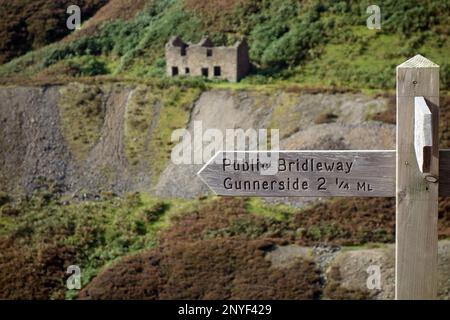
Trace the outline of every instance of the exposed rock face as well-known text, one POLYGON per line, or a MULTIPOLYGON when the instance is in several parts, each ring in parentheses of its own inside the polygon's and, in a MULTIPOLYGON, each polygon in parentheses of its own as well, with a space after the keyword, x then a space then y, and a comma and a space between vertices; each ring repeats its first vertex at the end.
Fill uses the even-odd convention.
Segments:
POLYGON ((0 89, 0 110, 2 125, 0 129, 0 177, 2 182, 0 188, 7 191, 31 192, 45 180, 63 186, 63 191, 73 192, 83 189, 89 192, 97 192, 103 190, 121 192, 132 189, 132 178, 128 172, 128 165, 123 150, 123 124, 125 110, 130 93, 130 89, 112 90, 104 97, 105 116, 99 139, 94 144, 88 154, 86 159, 81 162, 76 160, 66 141, 61 128, 60 110, 58 106, 60 90, 58 86, 47 88, 8 88, 0 89))
POLYGON ((0 113, 1 117, 0 136, 0 188, 8 191, 12 191, 18 188, 29 192, 36 186, 38 177, 45 177, 60 182, 65 181, 71 169, 71 156, 65 144, 59 127, 58 110, 56 102, 58 92, 57 88, 9 88, 0 90, 0 113))
MULTIPOLYGON (((293 245, 277 247, 266 255, 266 259, 269 259, 274 267, 284 267, 290 265, 300 258, 313 260, 319 267, 322 273, 324 290, 325 294, 324 298, 354 299, 363 297, 373 299, 394 299, 395 295, 395 245, 388 245, 378 248, 369 249, 347 248, 343 247, 336 250, 336 247, 329 247, 328 250, 304 247, 293 245), (380 283, 381 288, 368 289, 367 282, 370 274, 367 269, 371 266, 379 266, 381 279, 380 283), (340 292, 339 296, 334 295, 326 296, 329 292, 340 292)), ((450 240, 439 241, 438 254, 438 299, 450 300, 450 240)))
POLYGON ((445 241, 440 241, 438 248, 438 271, 439 269, 438 276, 438 294, 441 298, 446 300, 450 300, 450 240, 445 241))
MULTIPOLYGON (((90 151, 86 160, 81 167, 77 167, 77 175, 73 177, 71 184, 80 188, 86 188, 90 190, 112 190, 118 192, 122 192, 122 190, 133 190, 133 184, 134 178, 130 173, 129 163, 124 152, 124 117, 129 100, 132 93, 132 89, 112 90, 105 100, 106 108, 106 112, 103 126, 100 133, 100 138, 90 151)), ((75 188, 70 187, 71 191, 75 188)), ((147 185, 148 189, 151 186, 147 185)))
POLYGON ((359 250, 351 250, 341 252, 332 263, 327 272, 327 276, 330 280, 330 282, 335 281, 339 287, 349 290, 367 291, 376 299, 394 299, 395 281, 395 249, 393 245, 386 248, 359 250), (380 289, 374 288, 369 290, 367 284, 370 267, 380 268, 380 289), (340 274, 338 278, 332 273, 336 273, 340 274))
POLYGON ((288 150, 365 150, 372 149, 377 150, 395 149, 395 136, 393 126, 380 123, 361 123, 353 125, 334 123, 322 124, 313 126, 298 132, 286 139, 282 141, 282 148, 288 150))
MULTIPOLYGON (((63 186, 63 192, 97 192, 104 190, 120 193, 131 191, 153 191, 157 196, 191 198, 206 194, 210 191, 195 175, 209 156, 205 156, 202 164, 176 165, 169 160, 166 168, 159 177, 152 177, 148 168, 132 168, 125 153, 124 123, 128 105, 134 89, 130 86, 114 85, 99 91, 104 112, 96 140, 91 142, 83 160, 78 159, 62 128, 62 116, 60 102, 61 87, 56 86, 43 88, 30 87, 14 88, 0 88, 0 167, 1 191, 30 193, 44 180, 52 181, 63 186)), ((383 110, 386 106, 386 98, 373 98, 358 94, 307 94, 249 90, 236 91, 217 89, 203 92, 192 109, 187 129, 192 135, 196 121, 201 124, 203 130, 216 129, 225 136, 226 129, 263 129, 272 128, 280 130, 281 148, 288 149, 388 149, 394 147, 395 126, 365 121, 369 114, 383 110), (332 123, 323 123, 317 120, 324 114, 332 114, 332 123)), ((200 154, 202 146, 198 146, 192 152, 200 154)))
MULTIPOLYGON (((191 120, 188 129, 192 136, 194 132, 193 121, 201 121, 203 130, 211 128, 218 129, 225 138, 226 129, 252 129, 272 128, 280 130, 280 149, 286 149, 391 149, 395 148, 395 126, 366 121, 368 115, 386 108, 386 101, 383 97, 375 99, 358 94, 340 94, 336 95, 316 94, 297 94, 279 93, 272 95, 263 92, 251 91, 230 92, 229 90, 212 90, 203 93, 196 103, 191 116, 191 120), (314 123, 321 114, 331 113, 335 116, 334 123, 314 123)), ((196 175, 203 165, 177 165, 170 163, 161 176, 156 188, 156 194, 165 197, 193 197, 202 195, 210 191, 196 175)), ((274 202, 289 202, 295 205, 309 200, 305 198, 291 199, 277 199, 267 200, 274 202)), ((202 151, 198 148, 193 151, 198 153, 202 151)), ((227 145, 224 138, 223 146, 227 145)))

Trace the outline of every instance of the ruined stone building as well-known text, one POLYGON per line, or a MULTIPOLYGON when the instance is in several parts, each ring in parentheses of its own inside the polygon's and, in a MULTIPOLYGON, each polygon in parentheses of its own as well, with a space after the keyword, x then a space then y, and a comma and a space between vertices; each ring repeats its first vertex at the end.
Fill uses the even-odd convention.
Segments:
POLYGON ((248 51, 248 46, 245 40, 238 41, 232 46, 214 46, 211 40, 206 37, 196 44, 185 43, 178 37, 172 37, 166 45, 165 50, 167 74, 170 76, 182 75, 203 76, 211 79, 216 78, 225 79, 232 82, 237 82, 248 73, 250 66, 248 51))

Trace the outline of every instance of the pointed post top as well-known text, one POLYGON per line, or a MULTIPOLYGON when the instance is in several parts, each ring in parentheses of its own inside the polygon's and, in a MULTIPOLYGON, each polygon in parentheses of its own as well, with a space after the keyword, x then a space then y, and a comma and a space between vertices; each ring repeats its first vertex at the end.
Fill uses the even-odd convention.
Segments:
POLYGON ((439 97, 439 66, 421 55, 417 55, 412 58, 399 65, 396 69, 397 77, 397 96, 410 96, 408 97, 422 96, 426 98, 433 97, 439 97))
POLYGON ((399 65, 397 68, 439 68, 439 65, 438 65, 426 58, 419 54, 399 65))

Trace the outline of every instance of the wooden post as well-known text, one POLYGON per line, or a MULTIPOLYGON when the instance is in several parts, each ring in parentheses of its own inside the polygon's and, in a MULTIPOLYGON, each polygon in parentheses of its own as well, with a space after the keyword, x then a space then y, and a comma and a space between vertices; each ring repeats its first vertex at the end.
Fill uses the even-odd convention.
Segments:
POLYGON ((396 183, 396 299, 437 299, 437 256, 438 240, 437 235, 439 171, 438 123, 439 117, 439 66, 419 54, 397 67, 397 139, 396 146, 397 150, 396 183), (431 158, 428 173, 422 173, 419 167, 414 145, 415 109, 415 97, 423 96, 432 114, 432 137, 431 158))

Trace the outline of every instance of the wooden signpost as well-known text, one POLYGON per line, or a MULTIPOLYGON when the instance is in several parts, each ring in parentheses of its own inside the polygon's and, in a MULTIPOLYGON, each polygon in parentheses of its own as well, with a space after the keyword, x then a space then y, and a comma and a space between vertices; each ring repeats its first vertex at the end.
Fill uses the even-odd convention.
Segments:
POLYGON ((438 145, 439 107, 439 66, 419 54, 397 67, 397 131, 396 150, 388 151, 236 151, 218 152, 197 174, 216 194, 227 196, 304 196, 325 197, 323 196, 396 197, 396 299, 437 299, 437 255, 438 241, 437 230, 438 208, 438 196, 450 196, 450 151, 444 150, 439 151, 438 145), (275 174, 266 174, 269 166, 275 166, 275 174))
POLYGON ((439 109, 439 66, 419 55, 397 66, 397 138, 396 143, 397 163, 396 186, 396 297, 400 299, 435 299, 437 295, 437 260, 438 238, 437 231, 439 183, 439 148, 438 141, 439 109), (420 117, 428 115, 427 106, 431 113, 431 121, 427 122, 426 118, 415 119, 416 114, 420 117), (423 153, 419 160, 416 153, 423 153), (418 127, 415 122, 424 123, 418 127), (431 147, 423 145, 432 143, 431 147))

